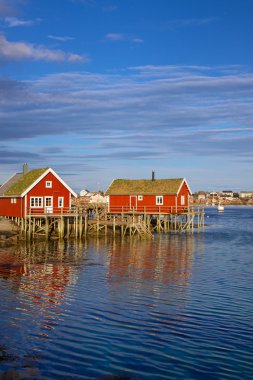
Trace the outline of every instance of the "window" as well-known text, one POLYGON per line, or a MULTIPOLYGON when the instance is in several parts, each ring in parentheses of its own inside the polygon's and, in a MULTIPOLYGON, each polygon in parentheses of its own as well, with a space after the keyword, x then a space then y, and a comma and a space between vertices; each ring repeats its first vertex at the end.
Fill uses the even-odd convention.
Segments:
POLYGON ((51 207, 52 205, 52 197, 45 197, 45 206, 47 207, 51 207))
POLYGON ((46 188, 52 188, 52 181, 46 181, 46 188))
POLYGON ((31 197, 30 200, 30 207, 36 208, 43 207, 43 198, 41 197, 31 197))
POLYGON ((138 201, 142 201, 143 200, 143 196, 142 195, 138 195, 138 201))
POLYGON ((17 203, 17 199, 15 198, 11 198, 11 202, 12 204, 16 204, 17 203))
POLYGON ((181 205, 185 205, 185 197, 183 194, 181 197, 181 205))
POLYGON ((156 196, 156 205, 163 205, 163 196, 156 196))
POLYGON ((64 197, 58 197, 58 206, 59 208, 63 208, 64 206, 64 197))

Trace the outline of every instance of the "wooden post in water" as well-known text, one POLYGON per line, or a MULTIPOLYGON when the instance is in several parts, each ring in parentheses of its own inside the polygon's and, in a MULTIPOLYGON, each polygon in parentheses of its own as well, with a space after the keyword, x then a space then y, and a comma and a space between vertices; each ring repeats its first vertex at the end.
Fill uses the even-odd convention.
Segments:
POLYGON ((115 236, 116 229, 115 220, 115 216, 113 216, 113 236, 115 236))
POLYGON ((88 226, 88 215, 86 211, 85 215, 84 230, 84 234, 86 238, 88 226))
POLYGON ((70 235, 70 226, 69 217, 67 217, 66 220, 66 234, 68 238, 70 235))
POLYGON ((79 218, 79 238, 81 238, 83 233, 83 219, 82 214, 79 218))
POLYGON ((49 237, 49 221, 47 215, 45 218, 45 231, 46 239, 50 238, 49 237))

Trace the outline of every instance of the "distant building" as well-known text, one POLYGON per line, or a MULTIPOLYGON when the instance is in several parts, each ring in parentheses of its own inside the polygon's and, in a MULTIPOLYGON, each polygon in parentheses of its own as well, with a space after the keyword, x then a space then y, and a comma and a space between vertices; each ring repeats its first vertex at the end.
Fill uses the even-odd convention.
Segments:
POLYGON ((239 197, 242 198, 253 198, 253 191, 242 191, 239 193, 239 197))
POLYGON ((222 192, 222 196, 225 197, 233 198, 233 191, 231 190, 223 190, 222 192))
POLYGON ((199 200, 205 200, 207 196, 207 195, 204 191, 200 191, 196 193, 196 198, 199 200))
POLYGON ((103 195, 103 193, 99 191, 100 192, 90 192, 87 190, 83 190, 80 192, 79 203, 107 203, 107 197, 103 195))
POLYGON ((80 192, 80 196, 89 196, 90 192, 87 190, 81 190, 80 192))

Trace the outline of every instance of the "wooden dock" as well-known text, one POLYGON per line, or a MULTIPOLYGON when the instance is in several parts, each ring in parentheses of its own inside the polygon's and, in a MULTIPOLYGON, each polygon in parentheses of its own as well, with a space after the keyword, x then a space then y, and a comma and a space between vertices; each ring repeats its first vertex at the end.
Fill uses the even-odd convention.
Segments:
POLYGON ((14 218, 20 227, 20 237, 25 240, 32 240, 41 238, 52 239, 65 239, 73 237, 79 239, 84 238, 91 234, 96 235, 106 234, 126 236, 127 235, 132 236, 137 235, 142 239, 152 239, 155 233, 164 233, 168 232, 181 233, 192 233, 195 231, 199 232, 204 230, 204 208, 191 208, 178 212, 174 210, 167 213, 161 213, 155 214, 147 212, 137 212, 133 210, 126 212, 108 213, 106 205, 90 204, 83 207, 74 207, 69 210, 62 209, 62 213, 37 213, 32 210, 28 210, 26 218, 14 218))

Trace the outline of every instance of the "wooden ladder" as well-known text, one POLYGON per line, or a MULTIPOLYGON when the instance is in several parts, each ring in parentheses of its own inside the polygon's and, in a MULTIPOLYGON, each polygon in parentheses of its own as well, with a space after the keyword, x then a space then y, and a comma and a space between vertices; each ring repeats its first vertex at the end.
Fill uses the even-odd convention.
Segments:
POLYGON ((141 238, 146 239, 153 239, 153 235, 147 226, 143 223, 139 221, 140 222, 134 222, 132 223, 132 227, 136 230, 141 238))

